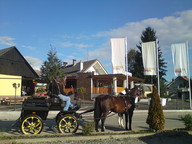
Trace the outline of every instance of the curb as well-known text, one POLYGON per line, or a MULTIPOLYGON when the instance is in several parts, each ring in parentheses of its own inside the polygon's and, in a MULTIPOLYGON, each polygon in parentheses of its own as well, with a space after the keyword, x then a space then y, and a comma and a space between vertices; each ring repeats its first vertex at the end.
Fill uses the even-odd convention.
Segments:
MULTIPOLYGON (((112 133, 104 133, 100 134, 92 133, 91 135, 87 135, 69 134, 60 134, 55 137, 47 137, 47 135, 43 135, 46 137, 28 137, 24 138, 0 140, 0 142, 5 144, 18 143, 24 144, 31 143, 29 144, 36 143, 69 143, 67 142, 76 143, 82 141, 81 143, 83 143, 87 141, 96 141, 100 140, 100 141, 108 139, 115 139, 115 140, 131 138, 137 139, 143 137, 151 136, 156 135, 157 137, 158 133, 149 132, 147 133, 137 133, 119 132, 114 132, 112 133)), ((169 136, 168 134, 168 137, 172 137, 173 140, 175 138, 172 136, 177 136, 178 134, 177 132, 172 134, 169 136)), ((187 131, 182 134, 184 135, 191 135, 191 132, 187 131)), ((162 133, 160 137, 164 137, 166 135, 162 133)), ((136 140, 135 142, 137 142, 136 140)), ((181 137, 181 134, 180 135, 181 137)))
POLYGON ((42 138, 44 137, 38 138, 24 138, 20 139, 6 140, 0 140, 0 142, 5 144, 8 143, 26 143, 24 144, 31 143, 47 143, 45 142, 52 143, 63 142, 63 143, 67 142, 72 141, 75 143, 78 141, 89 141, 109 139, 113 138, 114 139, 132 138, 137 138, 146 136, 150 136, 154 134, 155 133, 134 133, 136 134, 130 133, 114 133, 115 132, 111 133, 95 134, 84 136, 86 135, 73 135, 75 134, 66 135, 60 134, 59 137, 50 137, 42 138))
MULTIPOLYGON (((192 112, 192 110, 163 110, 163 112, 192 112)), ((138 113, 141 112, 145 113, 149 111, 147 110, 135 110, 134 113, 138 113)))
MULTIPOLYGON (((0 120, 15 120, 19 118, 21 113, 21 111, 0 111, 0 120)), ((163 112, 168 113, 176 113, 187 112, 185 113, 189 112, 192 112, 192 110, 163 110, 163 112)), ((55 117, 59 111, 49 111, 48 116, 49 117, 55 117)), ((148 113, 148 110, 135 110, 134 113, 148 113)), ((92 112, 85 114, 85 116, 88 116, 93 115, 93 112, 92 112)), ((84 111, 80 110, 78 111, 76 112, 79 113, 83 112, 84 111)))

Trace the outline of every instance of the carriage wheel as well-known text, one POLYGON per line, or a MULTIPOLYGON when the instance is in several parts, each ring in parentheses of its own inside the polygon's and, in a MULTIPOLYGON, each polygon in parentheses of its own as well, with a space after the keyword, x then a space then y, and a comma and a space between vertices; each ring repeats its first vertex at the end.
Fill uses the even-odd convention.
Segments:
POLYGON ((75 133, 77 131, 78 127, 78 122, 76 118, 74 116, 67 114, 68 115, 63 115, 65 116, 61 117, 57 124, 59 132, 62 133, 75 133))
POLYGON ((56 117, 55 119, 57 124, 58 124, 59 120, 64 116, 62 112, 59 112, 56 117))
POLYGON ((26 116, 22 121, 21 125, 21 129, 22 133, 27 135, 30 134, 37 134, 41 133, 41 132, 43 128, 43 124, 42 120, 39 116, 35 115, 28 115, 30 116, 26 116))

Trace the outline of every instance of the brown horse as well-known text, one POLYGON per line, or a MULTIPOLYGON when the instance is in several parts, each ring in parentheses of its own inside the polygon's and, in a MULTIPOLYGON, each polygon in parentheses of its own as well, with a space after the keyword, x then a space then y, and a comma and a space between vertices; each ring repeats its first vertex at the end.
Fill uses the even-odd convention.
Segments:
MULTIPOLYGON (((126 125, 125 128, 126 130, 132 130, 132 119, 133 115, 136 105, 135 103, 136 99, 137 98, 138 98, 138 102, 140 98, 144 96, 144 91, 142 86, 137 86, 131 90, 128 95, 130 96, 131 104, 132 104, 131 106, 125 114, 124 112, 125 116, 126 125), (128 128, 127 121, 129 121, 129 129, 128 128)), ((123 113, 118 114, 119 117, 118 122, 120 127, 124 127, 123 124, 123 113)))
POLYGON ((101 131, 104 131, 104 123, 107 116, 110 112, 114 112, 120 114, 125 114, 125 117, 126 125, 125 129, 128 130, 128 124, 127 126, 128 120, 128 114, 129 116, 129 129, 131 129, 131 125, 133 113, 133 111, 135 107, 135 98, 133 97, 139 96, 141 95, 141 91, 139 87, 137 86, 136 86, 128 92, 127 90, 126 92, 127 94, 123 96, 104 95, 100 95, 95 98, 95 109, 94 113, 95 129, 98 133, 98 124, 101 119, 101 131))

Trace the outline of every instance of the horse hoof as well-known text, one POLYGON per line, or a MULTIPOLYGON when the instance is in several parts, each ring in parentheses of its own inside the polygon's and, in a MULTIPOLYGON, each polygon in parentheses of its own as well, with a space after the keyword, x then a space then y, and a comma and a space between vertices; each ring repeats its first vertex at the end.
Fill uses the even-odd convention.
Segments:
POLYGON ((99 130, 94 130, 97 132, 99 132, 99 130))

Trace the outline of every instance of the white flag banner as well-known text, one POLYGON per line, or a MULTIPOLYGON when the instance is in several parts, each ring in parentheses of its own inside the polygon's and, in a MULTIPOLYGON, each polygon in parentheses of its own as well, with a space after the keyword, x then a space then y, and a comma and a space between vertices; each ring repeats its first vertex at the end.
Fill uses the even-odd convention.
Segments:
POLYGON ((112 56, 112 60, 113 74, 124 74, 125 72, 125 38, 112 38, 111 40, 112 56))
POLYGON ((177 44, 173 44, 171 45, 172 53, 174 68, 175 77, 176 76, 186 76, 188 75, 187 66, 188 66, 187 59, 187 47, 185 43, 181 43, 177 44))
POLYGON ((156 42, 154 41, 152 42, 148 42, 142 43, 142 55, 144 70, 144 75, 156 75, 156 66, 157 68, 156 59, 156 42))

